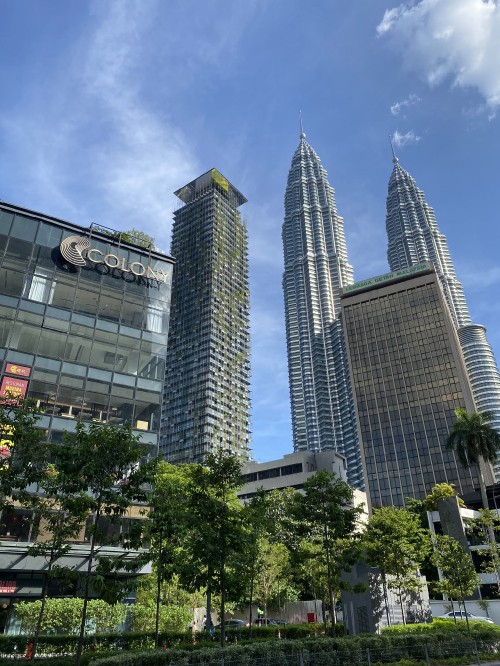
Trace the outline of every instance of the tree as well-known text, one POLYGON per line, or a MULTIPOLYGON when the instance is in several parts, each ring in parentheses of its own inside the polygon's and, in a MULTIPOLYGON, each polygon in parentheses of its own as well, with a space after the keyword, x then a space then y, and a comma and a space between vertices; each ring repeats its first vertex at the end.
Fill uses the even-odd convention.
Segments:
MULTIPOLYGON (((446 441, 446 447, 455 452, 461 465, 466 468, 476 465, 478 470, 483 508, 488 510, 488 503, 481 463, 485 462, 495 464, 497 457, 497 453, 500 448, 500 434, 490 424, 494 417, 492 412, 473 413, 469 414, 465 409, 455 408, 456 422, 446 441)), ((489 534, 494 538, 495 534, 489 534)))
POLYGON ((49 450, 45 440, 45 433, 38 425, 41 414, 32 400, 25 399, 12 395, 0 396, 0 512, 11 512, 14 507, 14 499, 21 503, 31 500, 31 495, 27 490, 29 486, 44 477, 49 458, 49 450))
POLYGON ((304 482, 304 494, 299 501, 300 513, 305 524, 306 535, 310 538, 318 537, 322 538, 326 562, 328 587, 332 621, 332 636, 335 637, 335 609, 334 578, 340 576, 339 566, 341 559, 333 561, 332 554, 332 549, 340 540, 347 539, 353 534, 357 526, 359 517, 363 511, 362 507, 354 507, 354 494, 352 488, 343 480, 325 470, 316 473, 304 482))
MULTIPOLYGON (((248 596, 250 610, 249 623, 252 630, 254 591, 256 579, 262 566, 263 552, 275 546, 284 546, 287 560, 289 559, 289 553, 298 547, 300 538, 299 531, 300 520, 296 517, 298 513, 296 509, 298 499, 300 495, 296 489, 289 488, 267 492, 260 490, 243 506, 243 520, 248 529, 246 537, 244 551, 237 556, 238 560, 234 565, 239 572, 239 578, 243 580, 248 596)), ((282 599, 288 590, 293 597, 294 592, 287 575, 287 583, 285 587, 284 578, 281 583, 282 599)), ((242 596, 247 597, 245 591, 242 596)))
MULTIPOLYGON (((451 537, 447 536, 435 535, 433 538, 434 552, 432 556, 433 562, 441 571, 443 576, 443 580, 436 584, 437 589, 451 597, 460 601, 465 611, 465 597, 473 594, 476 590, 480 581, 479 577, 475 570, 473 563, 469 555, 459 543, 451 537)), ((466 612, 465 617, 467 625, 470 634, 470 627, 466 612)))
POLYGON ((31 661, 35 658, 39 636, 43 625, 43 618, 46 604, 49 581, 53 574, 56 562, 70 550, 71 546, 69 540, 76 537, 80 532, 86 516, 86 502, 81 502, 79 497, 65 493, 64 486, 57 468, 57 459, 60 448, 56 445, 51 447, 53 464, 48 465, 43 477, 39 480, 37 494, 26 501, 26 505, 31 506, 35 517, 34 522, 36 526, 35 541, 28 548, 28 555, 45 558, 47 564, 45 576, 43 582, 38 619, 34 632, 31 656, 31 661))
POLYGON ((275 602, 279 605, 281 600, 286 600, 286 597, 297 597, 292 591, 291 570, 288 550, 284 544, 272 543, 265 538, 261 538, 258 543, 258 555, 256 564, 255 583, 255 599, 264 607, 264 616, 267 617, 268 607, 270 603, 275 602))
POLYGON ((92 516, 88 562, 83 585, 83 606, 75 665, 79 666, 82 652, 85 632, 91 577, 99 534, 99 521, 102 515, 119 521, 133 503, 147 501, 146 482, 151 481, 151 467, 147 464, 140 464, 148 449, 133 432, 130 425, 121 426, 105 425, 93 423, 86 426, 81 422, 77 424, 75 433, 66 433, 63 443, 59 445, 57 469, 59 473, 63 492, 68 495, 72 494, 76 503, 92 516))
MULTIPOLYGON (((420 520, 418 516, 403 509, 389 506, 375 510, 369 521, 363 537, 363 544, 367 563, 381 570, 384 589, 384 597, 386 588, 395 590, 398 596, 402 613, 403 623, 407 624, 404 607, 404 599, 406 594, 419 591, 421 587, 419 569, 427 554, 430 550, 431 544, 429 531, 421 527, 420 520)), ((389 611, 386 598, 386 611, 389 624, 389 611)))
POLYGON ((467 526, 469 530, 477 535, 477 531, 484 539, 485 536, 486 548, 480 552, 486 558, 482 565, 482 570, 488 573, 495 573, 497 581, 497 592, 500 592, 500 550, 496 538, 491 539, 490 535, 500 530, 500 519, 495 511, 480 509, 478 519, 471 519, 467 521, 467 526))
POLYGON ((221 451, 207 456, 205 468, 200 465, 190 465, 188 488, 188 495, 190 508, 189 529, 181 557, 184 561, 181 565, 180 572, 181 582, 191 588, 199 589, 205 587, 207 591, 207 629, 211 622, 211 595, 215 592, 220 594, 221 614, 221 646, 225 647, 225 609, 227 585, 227 567, 232 555, 245 549, 248 530, 244 524, 242 508, 235 493, 241 485, 241 463, 237 456, 221 451))
POLYGON ((189 515, 188 479, 189 480, 188 466, 175 466, 162 461, 158 461, 155 469, 154 482, 149 498, 150 511, 145 526, 145 536, 150 542, 149 552, 145 555, 145 559, 152 561, 154 570, 156 574, 156 591, 154 604, 155 610, 155 647, 159 647, 160 612, 163 583, 172 583, 177 571, 177 559, 185 537, 189 515))

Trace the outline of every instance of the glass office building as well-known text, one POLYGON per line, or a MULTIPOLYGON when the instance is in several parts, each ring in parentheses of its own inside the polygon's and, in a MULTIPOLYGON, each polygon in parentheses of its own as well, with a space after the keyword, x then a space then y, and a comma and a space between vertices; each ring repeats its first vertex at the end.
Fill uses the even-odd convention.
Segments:
POLYGON ((2 374, 0 393, 12 391, 35 399, 43 413, 40 425, 47 429, 49 440, 59 441, 65 431, 74 431, 77 421, 117 424, 130 423, 143 442, 151 444, 151 453, 156 453, 159 435, 161 402, 164 378, 173 260, 160 252, 127 241, 118 233, 95 227, 85 228, 12 205, 0 203, 0 354, 2 374))
MULTIPOLYGON (((389 505, 404 506, 406 498, 424 499, 436 483, 456 484, 457 491, 461 496, 479 486, 478 468, 463 469, 453 452, 446 449, 445 441, 456 419, 454 411, 458 406, 474 412, 474 402, 457 334, 438 278, 431 263, 424 262, 418 265, 364 281, 345 288, 341 297, 343 317, 369 503, 372 508, 389 505)), ((484 469, 486 482, 493 481, 492 470, 484 469)))

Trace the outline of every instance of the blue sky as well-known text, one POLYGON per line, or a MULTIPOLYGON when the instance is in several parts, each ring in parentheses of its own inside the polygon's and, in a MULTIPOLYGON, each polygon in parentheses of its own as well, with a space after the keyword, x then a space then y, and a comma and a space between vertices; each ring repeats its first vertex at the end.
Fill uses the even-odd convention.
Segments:
POLYGON ((169 251, 172 214, 177 205, 172 191, 215 166, 250 200, 241 210, 248 222, 250 249, 252 345, 253 447, 256 460, 267 460, 292 451, 281 278, 283 266, 281 239, 284 189, 292 155, 299 143, 299 113, 301 109, 307 138, 320 157, 334 187, 339 213, 344 217, 349 258, 357 281, 386 271, 385 199, 392 166, 388 135, 395 135, 396 152, 435 210, 439 226, 445 234, 475 322, 486 325, 490 342, 500 358, 499 244, 500 98, 500 10, 497 0, 335 0, 105 0, 72 2, 65 0, 0 0, 0 199, 86 225, 93 222, 117 229, 140 228, 153 235, 159 247, 169 251))

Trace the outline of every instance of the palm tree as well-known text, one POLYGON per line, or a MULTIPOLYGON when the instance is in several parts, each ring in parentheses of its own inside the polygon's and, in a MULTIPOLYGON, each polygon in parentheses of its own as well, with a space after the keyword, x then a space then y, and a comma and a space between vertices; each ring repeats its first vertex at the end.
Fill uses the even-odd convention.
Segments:
MULTIPOLYGON (((494 417, 493 413, 488 411, 480 413, 474 412, 470 414, 463 408, 456 408, 455 413, 457 419, 446 441, 446 447, 454 451, 463 467, 467 469, 476 464, 479 474, 480 489, 483 507, 485 511, 489 511, 486 489, 481 463, 485 462, 493 464, 497 461, 497 454, 500 449, 500 433, 493 428, 490 424, 494 417)), ((487 529, 490 546, 496 550, 496 539, 493 524, 489 524, 487 529)), ((500 569, 496 569, 497 580, 500 589, 500 569)))
POLYGON ((455 414, 457 419, 446 441, 446 447, 454 451, 463 467, 469 469, 473 464, 478 467, 481 496, 484 509, 488 510, 488 504, 485 485, 481 463, 487 462, 493 465, 497 459, 497 453, 500 449, 500 434, 490 424, 494 417, 491 412, 473 413, 469 414, 465 409, 457 408, 455 414))

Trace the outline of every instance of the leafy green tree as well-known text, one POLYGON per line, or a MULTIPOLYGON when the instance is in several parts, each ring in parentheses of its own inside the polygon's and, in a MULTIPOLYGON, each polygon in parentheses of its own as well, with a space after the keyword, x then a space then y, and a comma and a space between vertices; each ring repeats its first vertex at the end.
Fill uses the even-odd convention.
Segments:
MULTIPOLYGON (((406 594, 418 592, 421 587, 419 572, 420 567, 431 547, 430 535, 429 531, 422 528, 418 516, 403 509, 389 506, 375 510, 369 520, 363 536, 363 545, 367 563, 381 569, 385 598, 387 588, 392 589, 397 593, 402 613, 403 623, 407 624, 404 607, 404 599, 406 594)), ((389 611, 386 597, 386 612, 389 623, 389 611)))
POLYGON ((205 468, 198 464, 190 466, 190 477, 188 485, 188 493, 190 509, 189 523, 190 527, 182 555, 183 562, 180 571, 181 583, 192 589, 207 588, 207 629, 210 622, 211 604, 211 596, 214 592, 220 595, 221 613, 221 646, 225 647, 225 612, 228 564, 233 554, 244 551, 248 531, 244 525, 242 508, 235 491, 241 486, 241 462, 236 456, 220 451, 215 454, 207 456, 205 468))
MULTIPOLYGON (((161 585, 160 596, 160 606, 177 606, 191 608, 202 606, 204 602, 204 596, 197 592, 190 592, 181 587, 178 574, 176 572, 169 581, 163 581, 161 585)), ((136 603, 141 605, 156 606, 157 598, 157 589, 158 577, 156 572, 140 576, 136 592, 136 603)))
POLYGON ((145 535, 150 544, 149 551, 144 558, 152 561, 156 579, 155 614, 155 647, 159 646, 159 634, 161 621, 160 612, 162 601, 162 587, 165 583, 170 584, 174 581, 177 573, 177 562, 189 525, 189 498, 188 494, 189 466, 175 466, 162 461, 157 462, 154 477, 154 483, 149 498, 150 511, 145 524, 145 535))
POLYGON ((490 535, 500 531, 500 519, 495 511, 480 509, 478 519, 472 519, 467 521, 467 528, 478 535, 482 536, 482 540, 486 545, 486 549, 481 551, 481 555, 485 558, 481 569, 486 572, 495 574, 497 581, 497 591, 500 592, 500 549, 495 537, 491 539, 490 535))
POLYGON ((457 493, 455 488, 455 484, 441 483, 435 485, 423 501, 423 509, 426 511, 436 511, 438 508, 438 504, 439 500, 451 497, 457 497, 459 505, 465 508, 465 504, 461 498, 457 496, 457 493))
POLYGON ((341 540, 348 539, 354 534, 363 508, 354 506, 354 494, 352 488, 343 480, 325 470, 318 472, 304 482, 304 495, 300 497, 298 508, 304 524, 305 536, 312 538, 318 537, 322 539, 326 562, 328 587, 332 621, 332 635, 335 636, 335 589, 334 582, 336 578, 340 578, 340 573, 342 558, 334 558, 334 547, 338 547, 341 540))
POLYGON ((63 443, 59 445, 57 469, 59 473, 63 492, 68 495, 73 494, 75 503, 92 516, 88 562, 83 584, 83 604, 76 659, 77 666, 80 664, 87 619, 87 610, 91 578, 99 535, 99 522, 102 515, 117 520, 124 516, 133 503, 143 502, 147 500, 146 482, 151 481, 151 467, 147 464, 140 464, 147 452, 147 448, 133 432, 130 425, 120 426, 77 423, 76 433, 66 433, 63 443))
POLYGON ((22 503, 27 501, 31 502, 31 496, 27 489, 32 483, 37 483, 44 477, 49 458, 49 450, 45 440, 45 433, 38 425, 41 414, 32 400, 24 399, 11 395, 0 397, 0 511, 9 513, 14 510, 14 501, 22 503))
POLYGON ((458 407, 455 411, 456 422, 446 441, 446 447, 455 452, 461 465, 467 469, 474 465, 477 466, 479 477, 483 508, 487 510, 488 506, 485 483, 481 463, 485 462, 492 464, 496 463, 498 450, 500 449, 500 434, 489 424, 495 416, 490 412, 475 413, 470 414, 464 409, 458 407))
MULTIPOLYGON (((442 572, 443 580, 436 585, 437 589, 460 602, 465 610, 465 597, 470 596, 477 590, 480 580, 469 555, 456 540, 449 536, 435 535, 433 539, 434 551, 432 558, 434 563, 442 572)), ((470 628, 467 613, 465 615, 467 626, 470 634, 470 628)))
POLYGON ((290 600, 297 597, 292 588, 292 582, 290 560, 288 550, 284 544, 272 543, 264 538, 260 538, 258 545, 259 550, 257 560, 257 568, 255 576, 255 597, 259 604, 263 606, 264 612, 264 616, 267 617, 268 606, 271 602, 290 600))
POLYGON ((55 570, 59 576, 62 568, 56 566, 57 561, 71 549, 70 539, 77 537, 81 530, 86 517, 87 509, 85 502, 81 502, 79 497, 65 493, 57 467, 57 459, 60 448, 56 445, 51 447, 53 463, 47 466, 43 477, 39 480, 37 494, 33 496, 24 504, 31 507, 36 518, 34 522, 36 526, 35 539, 33 543, 29 545, 28 552, 31 556, 44 558, 46 562, 46 571, 43 582, 41 597, 40 612, 33 636, 33 645, 31 653, 31 660, 35 658, 39 636, 43 623, 43 616, 46 604, 49 581, 55 570))
MULTIPOLYGON (((299 522, 296 518, 297 511, 295 510, 299 493, 294 488, 286 488, 282 490, 266 492, 260 490, 243 506, 243 522, 247 529, 244 551, 235 554, 233 565, 236 577, 243 583, 242 602, 249 602, 250 612, 249 621, 252 628, 254 592, 256 588, 256 577, 262 566, 262 557, 263 545, 272 546, 283 545, 286 549, 286 557, 288 561, 291 551, 298 546, 298 529, 299 522)), ((295 597, 296 591, 287 577, 285 585, 284 579, 280 585, 282 599, 295 597)))

